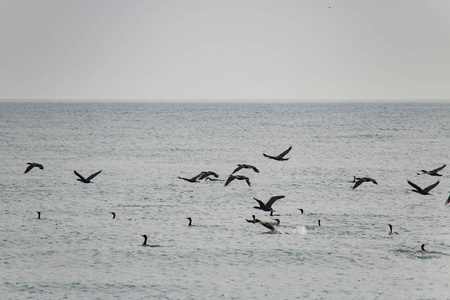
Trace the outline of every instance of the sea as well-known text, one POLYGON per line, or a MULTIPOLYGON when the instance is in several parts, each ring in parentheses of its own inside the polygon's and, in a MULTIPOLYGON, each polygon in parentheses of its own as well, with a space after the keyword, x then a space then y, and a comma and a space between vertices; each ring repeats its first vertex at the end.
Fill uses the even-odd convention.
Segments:
POLYGON ((423 170, 432 170, 450 163, 450 103, 272 103, 69 103, 37 102, 25 103, 1 102, 0 107, 0 279, 0 299, 450 299, 450 205, 445 205, 450 193, 450 166, 439 171, 442 176, 418 175, 423 170), (225 181, 239 164, 249 164, 260 170, 242 169, 234 174, 249 177, 250 184, 236 179, 225 187, 225 181), (266 201, 277 195, 286 196, 273 203, 274 215, 253 207, 258 205, 254 198, 266 201), (189 182, 177 177, 192 178, 204 171, 213 171, 220 176, 216 180, 189 182), (427 196, 413 192, 408 180, 423 188, 441 181, 427 196), (281 221, 275 233, 258 223, 246 222, 253 216, 264 222, 281 221), (365 182, 353 190, 354 177, 372 177, 378 183, 365 182), (102 170, 88 185, 79 181, 75 171, 85 177, 102 170), (292 150, 279 162, 263 155, 277 156, 291 146, 292 150), (41 163, 45 169, 34 168, 26 174, 27 163, 41 163), (147 234, 149 247, 141 246, 147 234), (389 223, 397 234, 389 234, 389 223))

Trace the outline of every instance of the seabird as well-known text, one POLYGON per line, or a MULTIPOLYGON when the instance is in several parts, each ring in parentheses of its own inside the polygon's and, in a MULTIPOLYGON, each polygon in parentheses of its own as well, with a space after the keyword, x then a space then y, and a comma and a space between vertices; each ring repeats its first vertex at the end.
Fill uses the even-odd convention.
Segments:
POLYGON ((193 225, 192 224, 192 218, 191 217, 187 217, 189 218, 185 218, 189 220, 189 222, 188 226, 195 226, 193 225))
POLYGON ((279 233, 274 227, 271 223, 267 222, 263 222, 262 221, 258 222, 258 223, 271 230, 272 232, 279 233))
POLYGON ((269 158, 272 159, 280 161, 284 161, 290 159, 288 158, 284 158, 284 156, 290 152, 292 148, 292 146, 289 147, 289 148, 277 156, 271 156, 264 153, 263 154, 264 156, 269 158))
POLYGON ((209 181, 207 180, 212 181, 225 181, 223 180, 218 179, 208 177, 204 178, 205 181, 209 181))
POLYGON ((275 222, 266 222, 268 223, 275 226, 279 226, 280 224, 280 220, 278 219, 274 219, 275 222))
POLYGON ((426 251, 425 246, 428 244, 425 243, 421 245, 421 250, 424 252, 428 251, 427 250, 426 251))
POLYGON ((74 173, 79 177, 77 180, 84 183, 93 183, 90 181, 100 173, 102 172, 101 170, 95 173, 90 175, 89 177, 85 178, 76 171, 74 169, 74 173))
POLYGON ((388 225, 390 229, 389 235, 398 234, 398 233, 393 231, 393 226, 390 224, 388 224, 388 225))
POLYGON ((41 212, 39 211, 37 211, 38 216, 37 219, 40 219, 41 212))
POLYGON ((109 212, 113 215, 112 219, 115 219, 116 215, 115 212, 109 212))
POLYGON ((212 176, 211 175, 215 177, 216 178, 220 177, 219 176, 218 174, 212 171, 204 171, 199 174, 201 176, 197 179, 200 180, 208 178, 211 180, 208 176, 212 176))
POLYGON ((354 180, 356 180, 356 182, 354 186, 353 185, 353 189, 355 189, 364 182, 374 182, 372 183, 377 184, 376 180, 373 179, 368 177, 356 178, 354 175, 354 180))
POLYGON ((234 179, 241 180, 245 180, 247 182, 248 186, 252 186, 251 185, 249 178, 245 176, 239 175, 230 175, 227 180, 225 184, 225 186, 228 186, 234 179))
POLYGON ((252 219, 251 220, 247 219, 245 220, 248 222, 253 223, 257 223, 262 222, 258 219, 256 219, 255 215, 252 215, 252 219))
POLYGON ((179 179, 181 179, 185 180, 189 182, 199 182, 198 179, 202 174, 202 173, 199 174, 191 178, 186 178, 178 176, 179 179))
POLYGON ((253 169, 254 172, 259 173, 259 170, 255 167, 251 165, 245 164, 238 164, 238 167, 230 174, 233 174, 237 172, 242 169, 253 169))
POLYGON ((284 196, 272 196, 266 204, 265 204, 260 200, 256 198, 253 199, 259 203, 260 207, 256 206, 253 208, 258 209, 265 211, 273 211, 272 207, 273 203, 279 199, 284 198, 286 197, 284 196))
POLYGON ((432 195, 428 192, 430 191, 437 186, 440 182, 439 180, 433 184, 423 189, 409 180, 406 181, 412 186, 416 189, 411 191, 413 191, 420 194, 425 195, 432 195))
POLYGON ((26 169, 24 173, 24 174, 29 172, 29 171, 35 167, 38 167, 40 169, 44 169, 43 165, 38 163, 26 163, 29 165, 26 169))
POLYGON ((318 226, 321 226, 321 219, 319 219, 318 222, 318 226))
POLYGON ((144 237, 144 241, 142 245, 142 246, 151 247, 151 245, 148 245, 147 242, 147 235, 142 235, 140 236, 144 237))
POLYGON ((301 208, 297 209, 301 211, 301 214, 305 213, 303 212, 305 211, 301 208))
POLYGON ((420 171, 423 173, 417 173, 417 175, 427 174, 433 176, 443 176, 440 174, 438 174, 439 171, 446 167, 446 164, 444 164, 444 165, 440 167, 430 171, 422 170, 420 171))

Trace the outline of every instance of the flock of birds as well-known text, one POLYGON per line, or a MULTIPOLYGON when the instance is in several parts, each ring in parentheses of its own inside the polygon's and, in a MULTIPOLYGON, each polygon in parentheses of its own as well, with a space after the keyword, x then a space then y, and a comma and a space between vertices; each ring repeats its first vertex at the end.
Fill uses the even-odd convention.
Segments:
MULTIPOLYGON (((247 185, 251 186, 250 180, 247 176, 239 175, 234 175, 242 169, 249 169, 257 173, 261 172, 256 167, 248 164, 238 164, 228 177, 224 185, 227 186, 235 180, 242 180, 246 181, 247 185)), ((204 171, 199 174, 191 178, 186 178, 178 176, 178 178, 191 183, 198 183, 202 180, 209 181, 225 181, 217 178, 220 176, 212 171, 204 171)), ((286 197, 282 195, 271 197, 267 202, 254 198, 258 205, 253 207, 266 212, 270 212, 270 216, 280 216, 275 214, 272 206, 276 201, 286 197)), ((281 233, 274 227, 280 225, 280 219, 274 219, 273 222, 258 220, 254 214, 251 219, 246 219, 247 223, 260 224, 275 233, 281 233)), ((422 195, 431 195, 430 191, 436 187, 440 182, 439 180, 431 185, 423 188, 407 179, 408 184, 414 188, 412 191, 422 195)), ((368 177, 359 177, 354 176, 352 189, 355 189, 365 182, 371 182, 378 185, 375 179, 368 177)), ((278 161, 286 161, 290 159, 285 157, 292 149, 292 145, 290 147, 278 155, 274 156, 263 153, 263 156, 278 161)), ((74 174, 78 177, 77 180, 86 184, 91 183, 94 178, 102 172, 101 170, 88 176, 86 178, 74 170, 74 174)), ((416 175, 421 175, 426 174, 432 176, 442 176, 439 172, 447 166, 445 165, 430 171, 422 170, 416 175)), ((44 169, 44 165, 37 163, 27 163, 28 165, 24 173, 28 173, 34 168, 44 169)), ((148 239, 148 235, 141 235, 144 239, 142 246, 151 247, 156 246, 147 244, 148 239)), ((392 224, 388 224, 390 230, 389 235, 399 234, 393 230, 392 224)), ((191 216, 185 219, 189 220, 188 226, 194 226, 191 216)), ((421 245, 421 251, 425 251, 426 243, 421 245)), ((450 195, 444 204, 450 204, 450 195)), ((114 220, 116 216, 115 212, 110 212, 114 220)), ((41 213, 39 210, 37 219, 41 219, 41 213)), ((317 226, 321 226, 321 221, 319 218, 317 226)), ((304 210, 299 207, 300 212, 303 214, 304 210)))

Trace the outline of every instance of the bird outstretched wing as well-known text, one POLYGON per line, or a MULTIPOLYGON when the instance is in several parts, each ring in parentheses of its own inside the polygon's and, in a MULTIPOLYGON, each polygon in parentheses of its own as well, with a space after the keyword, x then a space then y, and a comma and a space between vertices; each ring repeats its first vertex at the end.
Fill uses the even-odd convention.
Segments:
POLYGON ((430 191, 437 186, 440 182, 441 181, 438 181, 433 184, 423 189, 425 192, 429 192, 430 191))

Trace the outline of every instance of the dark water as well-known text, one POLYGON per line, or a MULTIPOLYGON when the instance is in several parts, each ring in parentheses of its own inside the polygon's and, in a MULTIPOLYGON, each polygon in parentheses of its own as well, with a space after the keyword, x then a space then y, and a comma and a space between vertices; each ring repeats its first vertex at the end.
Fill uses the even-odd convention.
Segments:
POLYGON ((442 169, 442 178, 415 174, 422 169, 430 170, 450 162, 450 105, 445 104, 141 104, 27 104, 0 103, 0 156, 3 162, 0 177, 1 286, 0 293, 4 299, 93 299, 126 298, 207 299, 220 298, 243 299, 449 299, 450 230, 448 224, 450 206, 444 205, 450 193, 449 167, 442 169), (224 180, 240 162, 255 165, 261 171, 241 170, 239 174, 248 176, 253 186, 249 187, 242 181, 233 181, 227 188, 220 182, 189 183, 176 177, 192 177, 202 171, 213 170, 224 180), (263 226, 245 222, 253 215, 264 221, 273 220, 267 213, 255 209, 254 197, 266 201, 273 195, 286 195, 272 206, 281 219, 280 234, 272 233, 263 226), (440 179, 440 184, 427 197, 412 192, 408 179, 424 187, 440 179), (379 184, 365 183, 352 191, 353 175, 374 177, 379 184), (86 176, 102 169, 91 185, 77 182, 73 169, 86 176), (277 155, 290 146, 289 161, 282 162, 266 159, 261 153, 277 155), (44 164, 45 170, 34 169, 23 175, 27 162, 38 162, 44 164), (142 234, 149 235, 149 243, 159 247, 142 247, 142 234), (389 235, 388 223, 392 223, 398 235, 389 235), (186 217, 192 217, 196 226, 188 227, 186 217), (426 252, 419 252, 422 243, 427 243, 426 252), (40 221, 35 211, 42 211, 40 221))

